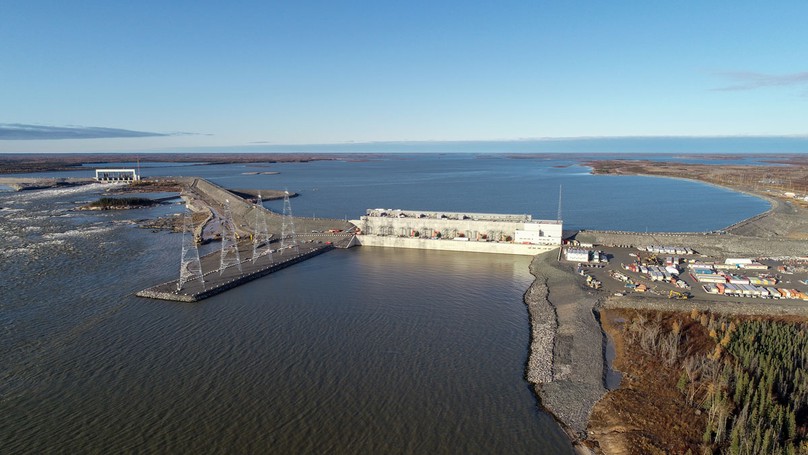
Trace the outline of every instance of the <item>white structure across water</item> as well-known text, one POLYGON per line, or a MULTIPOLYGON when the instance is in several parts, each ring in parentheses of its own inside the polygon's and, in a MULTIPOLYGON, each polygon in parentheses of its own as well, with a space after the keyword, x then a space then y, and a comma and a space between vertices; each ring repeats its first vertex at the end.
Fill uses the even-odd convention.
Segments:
POLYGON ((559 247, 562 242, 562 220, 533 220, 531 215, 415 211, 395 209, 370 209, 358 220, 351 221, 359 228, 361 234, 357 239, 361 245, 427 249, 533 255, 559 247))
POLYGON ((135 169, 95 169, 95 180, 103 182, 124 182, 139 181, 140 177, 135 169))

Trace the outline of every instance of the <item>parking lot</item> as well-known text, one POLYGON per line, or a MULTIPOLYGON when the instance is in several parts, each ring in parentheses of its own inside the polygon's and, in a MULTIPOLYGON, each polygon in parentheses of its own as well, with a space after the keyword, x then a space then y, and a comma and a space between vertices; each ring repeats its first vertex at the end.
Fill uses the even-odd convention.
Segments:
POLYGON ((759 258, 755 261, 768 267, 764 270, 747 270, 724 265, 725 258, 709 257, 698 254, 670 254, 641 251, 635 248, 605 247, 597 246, 591 250, 603 252, 608 259, 607 263, 587 263, 565 260, 562 253, 561 262, 569 265, 572 272, 578 270, 583 274, 582 281, 586 280, 585 276, 589 275, 601 283, 600 291, 610 295, 635 294, 666 299, 695 300, 723 302, 762 302, 774 300, 788 300, 799 302, 801 298, 770 297, 766 296, 748 297, 706 293, 702 283, 695 280, 690 267, 691 263, 714 264, 716 268, 714 279, 718 282, 720 274, 733 275, 742 282, 745 277, 755 278, 769 277, 777 282, 763 287, 795 290, 808 295, 808 285, 804 284, 808 277, 808 261, 793 259, 779 259, 759 258), (661 270, 674 258, 680 259, 674 266, 679 269, 679 273, 673 276, 675 280, 684 282, 677 285, 661 279, 660 274, 653 281, 649 274, 640 272, 640 264, 661 270), (638 271, 626 270, 625 265, 636 264, 638 271))

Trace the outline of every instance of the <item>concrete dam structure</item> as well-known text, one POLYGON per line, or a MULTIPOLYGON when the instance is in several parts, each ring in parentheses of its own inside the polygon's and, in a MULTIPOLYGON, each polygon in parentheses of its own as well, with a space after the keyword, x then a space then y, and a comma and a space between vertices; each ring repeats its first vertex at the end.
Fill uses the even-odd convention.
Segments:
POLYGON ((254 203, 204 179, 183 179, 183 197, 192 211, 206 213, 205 221, 192 227, 185 223, 179 279, 162 283, 136 293, 140 297, 186 302, 198 301, 295 264, 336 248, 348 248, 358 245, 520 255, 534 255, 558 248, 562 240, 562 221, 534 220, 528 215, 416 211, 375 209, 367 210, 367 215, 350 222, 338 220, 301 218, 292 216, 288 192, 284 199, 284 214, 276 214, 262 207, 260 195, 254 203), (221 239, 222 250, 200 258, 196 244, 204 237, 221 239), (295 225, 303 230, 303 235, 296 232, 295 225))
POLYGON ((559 220, 533 220, 531 215, 415 211, 395 209, 370 209, 360 219, 351 221, 358 229, 357 241, 359 245, 436 250, 524 255, 534 255, 555 249, 561 245, 563 223, 559 220))

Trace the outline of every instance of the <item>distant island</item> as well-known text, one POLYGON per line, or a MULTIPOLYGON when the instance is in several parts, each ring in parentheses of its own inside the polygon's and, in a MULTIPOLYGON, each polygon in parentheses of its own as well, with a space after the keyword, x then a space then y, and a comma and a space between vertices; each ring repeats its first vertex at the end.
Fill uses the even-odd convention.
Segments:
POLYGON ((73 171, 86 170, 90 169, 85 164, 97 165, 102 168, 109 163, 118 163, 125 162, 134 163, 138 161, 154 163, 186 163, 199 166, 225 164, 278 163, 301 163, 315 161, 350 161, 360 159, 366 159, 376 155, 360 154, 272 153, 232 153, 224 154, 202 153, 164 153, 143 155, 126 153, 114 154, 101 154, 97 153, 79 154, 50 154, 30 153, 0 155, 0 174, 73 171))
POLYGON ((119 198, 103 197, 98 200, 90 203, 79 208, 79 210, 120 210, 146 208, 159 204, 159 202, 146 198, 139 198, 135 197, 127 198, 119 198))

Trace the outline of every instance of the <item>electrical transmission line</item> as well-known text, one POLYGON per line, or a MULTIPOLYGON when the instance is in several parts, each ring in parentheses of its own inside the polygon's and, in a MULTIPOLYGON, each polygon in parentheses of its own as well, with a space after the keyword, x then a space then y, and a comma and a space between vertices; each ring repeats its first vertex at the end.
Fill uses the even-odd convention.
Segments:
POLYGON ((280 248, 283 253, 286 248, 294 249, 295 253, 299 253, 298 243, 295 230, 294 221, 292 213, 288 189, 284 194, 284 201, 283 214, 281 238, 281 243, 280 248))
POLYGON ((188 213, 186 212, 183 219, 182 250, 180 268, 180 276, 177 285, 177 291, 180 291, 185 283, 199 278, 204 288, 204 279, 201 267, 197 245, 194 238, 192 223, 190 222, 188 213))
POLYGON ((221 222, 221 239, 222 243, 221 252, 221 259, 219 271, 220 277, 226 268, 231 266, 236 265, 240 273, 242 272, 241 262, 239 255, 236 230, 234 224, 229 201, 227 198, 224 204, 224 211, 223 218, 221 222))
POLYGON ((270 245, 270 236, 269 236, 265 213, 263 207, 261 194, 259 192, 256 206, 254 209, 255 213, 253 243, 253 247, 252 262, 254 263, 261 256, 268 255, 271 262, 272 256, 270 245))

